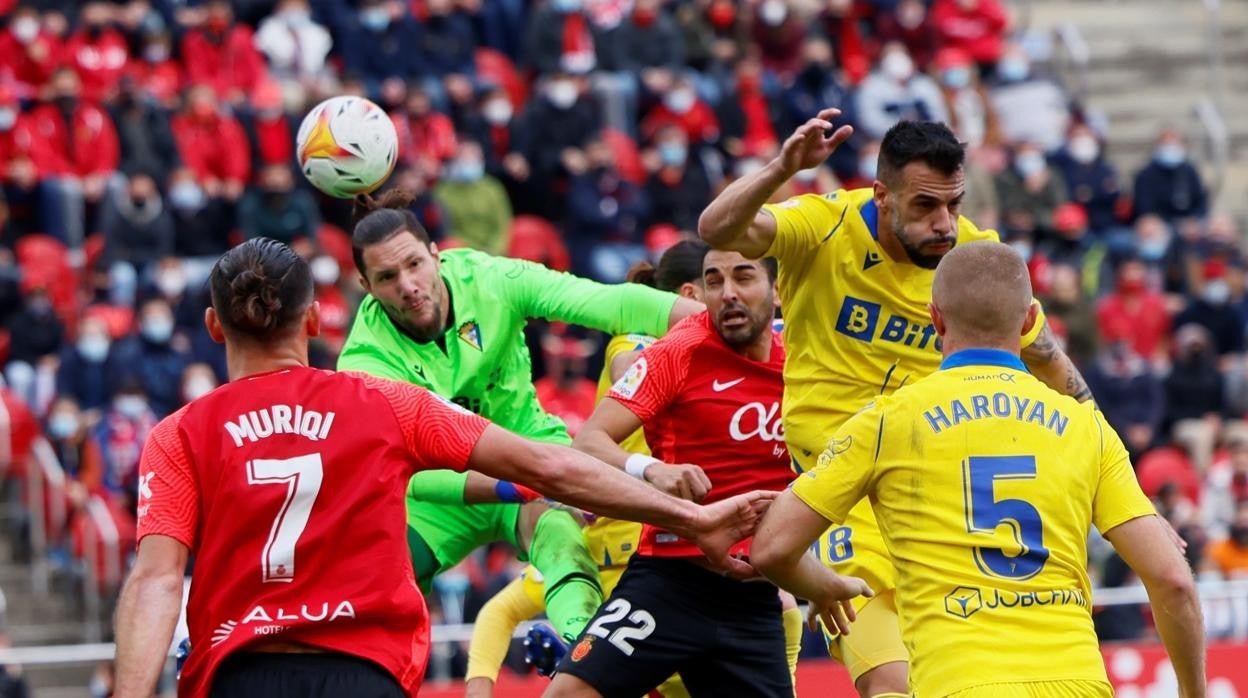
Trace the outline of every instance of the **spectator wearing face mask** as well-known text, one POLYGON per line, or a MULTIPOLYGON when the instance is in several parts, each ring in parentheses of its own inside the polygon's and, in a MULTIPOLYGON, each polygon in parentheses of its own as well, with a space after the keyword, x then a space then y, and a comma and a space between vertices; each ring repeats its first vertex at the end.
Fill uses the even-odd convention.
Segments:
POLYGON ((115 11, 111 4, 97 0, 81 4, 79 29, 71 35, 64 48, 65 59, 78 74, 82 82, 82 98, 95 102, 104 102, 112 98, 129 61, 129 50, 125 37, 115 27, 115 11))
POLYGON ((347 71, 363 80, 370 98, 377 99, 381 94, 383 84, 421 78, 428 73, 420 52, 412 49, 419 43, 420 27, 401 4, 392 0, 365 0, 359 4, 350 26, 349 38, 342 46, 344 62, 347 71))
POLYGON ((1073 266, 1057 264, 1050 267, 1049 276, 1049 288, 1043 299, 1046 317, 1062 325, 1065 330, 1065 350, 1077 366, 1082 366, 1093 360, 1097 354, 1100 331, 1094 305, 1085 295, 1080 271, 1073 266))
POLYGON ((596 98, 585 91, 585 78, 576 75, 560 73, 541 81, 539 92, 529 99, 512 132, 513 150, 520 155, 527 166, 526 190, 533 198, 526 198, 532 207, 530 211, 552 220, 562 214, 569 171, 565 163, 583 158, 586 145, 602 128, 601 112, 596 98))
POLYGON ((643 141, 651 141, 662 128, 674 126, 683 130, 689 143, 695 146, 716 144, 720 137, 720 125, 714 110, 699 99, 692 81, 682 78, 674 82, 669 90, 662 95, 661 101, 652 108, 641 124, 640 131, 643 141))
POLYGON ((408 86, 402 108, 392 111, 391 119, 395 126, 399 141, 399 162, 415 168, 426 179, 432 181, 440 176, 443 162, 453 156, 456 149, 457 141, 453 123, 447 116, 435 110, 428 92, 418 85, 408 86))
POLYGON ((1190 285, 1188 275, 1189 258, 1193 255, 1190 244, 1174 234, 1172 228, 1158 216, 1150 214, 1137 218, 1134 228, 1134 247, 1152 272, 1160 278, 1161 290, 1173 298, 1172 306, 1180 310, 1184 303, 1183 296, 1187 294, 1190 285))
POLYGON ((657 224, 666 223, 688 231, 696 230, 698 216, 711 198, 711 187, 709 174, 696 152, 691 151, 685 132, 677 126, 668 126, 657 133, 652 150, 644 156, 649 174, 644 191, 651 206, 647 228, 657 224))
POLYGON ((339 284, 341 269, 337 260, 327 254, 321 253, 310 259, 309 266, 315 288, 315 297, 320 306, 321 322, 321 333, 312 344, 315 359, 312 363, 332 370, 345 342, 352 318, 352 307, 343 293, 339 284))
POLYGON ((137 286, 140 280, 150 278, 149 265, 173 253, 175 234, 173 220, 151 175, 145 172, 136 172, 108 198, 102 213, 100 228, 105 240, 102 263, 109 267, 114 290, 113 304, 133 305, 137 286))
POLYGON ((434 198, 428 188, 426 179, 415 169, 410 167, 399 167, 391 178, 392 186, 387 184, 387 188, 399 189, 413 198, 408 208, 429 234, 431 241, 440 242, 446 238, 445 223, 445 214, 434 198))
POLYGON ((630 14, 621 20, 619 26, 602 37, 601 70, 595 74, 595 87, 601 95, 608 125, 624 133, 636 136, 637 104, 641 87, 651 94, 662 93, 669 85, 672 78, 684 65, 684 42, 677 23, 664 8, 662 0, 636 0, 630 14))
POLYGON ((884 45, 878 67, 860 85, 856 100, 856 119, 866 137, 879 141, 894 124, 904 119, 947 122, 949 118, 939 86, 929 77, 915 71, 915 64, 904 45, 894 42, 884 45))
POLYGON ((6 215, 0 215, 0 236, 7 245, 22 235, 43 230, 40 224, 40 187, 37 169, 30 157, 32 134, 28 127, 19 127, 19 121, 29 118, 21 113, 19 103, 15 94, 5 86, 0 86, 0 185, 3 185, 0 207, 7 205, 6 215))
POLYGON ((51 373, 48 369, 59 351, 65 334, 63 325, 57 314, 45 285, 39 282, 23 281, 24 306, 10 318, 7 327, 10 334, 10 343, 5 375, 8 385, 28 404, 37 410, 46 402, 40 384, 44 375, 51 377, 51 373))
POLYGON ((1182 134, 1172 128, 1165 128, 1160 134, 1150 162, 1136 174, 1134 185, 1134 202, 1136 215, 1156 214, 1171 224, 1187 218, 1202 218, 1207 214, 1208 200, 1207 193, 1198 171, 1189 159, 1182 134))
MULTIPOLYGON (((812 36, 804 40, 802 48, 802 61, 792 84, 785 90, 782 101, 783 124, 782 131, 791 132, 826 106, 836 106, 843 111, 837 122, 853 123, 852 113, 845 113, 851 104, 849 85, 835 59, 832 44, 823 36, 812 36)), ((835 158, 843 148, 838 148, 831 157, 835 158)))
POLYGON ((175 323, 175 333, 184 333, 189 334, 203 331, 203 311, 209 300, 202 284, 197 288, 191 288, 188 283, 188 278, 183 261, 171 255, 160 260, 152 266, 150 286, 145 289, 149 294, 164 299, 173 310, 175 323))
POLYGON ((172 109, 186 84, 185 71, 181 63, 172 57, 172 40, 165 26, 158 24, 152 24, 144 27, 140 44, 139 53, 127 63, 126 76, 133 80, 138 91, 166 110, 172 109))
POLYGON ((201 363, 194 363, 187 366, 182 375, 180 392, 182 403, 186 404, 207 394, 219 386, 219 382, 211 366, 201 363))
POLYGON ((255 37, 255 45, 267 60, 271 76, 290 89, 310 91, 314 94, 331 85, 325 65, 333 44, 329 30, 314 20, 308 0, 279 0, 272 13, 259 23, 255 37))
POLYGON ((1227 437, 1227 446, 1225 455, 1215 461, 1210 468, 1206 479, 1205 496, 1202 502, 1202 510, 1212 537, 1216 539, 1226 537, 1235 517, 1235 511, 1248 504, 1248 436, 1241 430, 1227 437))
POLYGON ((1077 204, 1064 203, 1054 211, 1052 234, 1047 236, 1036 247, 1050 263, 1071 266, 1078 270, 1089 286, 1094 288, 1099 286, 1099 271, 1106 254, 1106 249, 1104 244, 1089 234, 1086 213, 1077 204))
POLYGON ((1141 258, 1129 255, 1120 260, 1117 270, 1115 288, 1097 303, 1097 318, 1102 340, 1106 344, 1126 342, 1135 354, 1153 362, 1164 361, 1168 352, 1168 338, 1171 325, 1165 299, 1156 289, 1148 287, 1148 268, 1141 258))
POLYGON ((1188 445, 1193 463, 1201 474, 1207 472, 1211 464, 1215 445, 1226 409, 1223 387, 1224 380, 1218 369, 1218 357, 1212 346, 1208 331, 1197 325, 1179 325, 1174 337, 1175 356, 1169 373, 1165 379, 1167 413, 1163 425, 1164 430, 1188 445))
POLYGON ((460 142, 454 158, 445 169, 444 176, 434 189, 433 197, 445 214, 446 234, 449 238, 469 247, 495 255, 505 254, 508 248, 512 211, 504 188, 495 178, 486 173, 482 148, 478 143, 464 140, 460 142))
POLYGON ((410 47, 422 54, 422 61, 428 72, 430 79, 441 82, 440 88, 455 102, 463 103, 471 99, 476 79, 476 70, 474 56, 476 41, 471 21, 454 0, 424 0, 424 15, 421 19, 422 28, 417 45, 410 47))
POLYGON ((481 145, 487 173, 501 181, 514 201, 516 185, 522 178, 516 174, 527 175, 527 163, 522 156, 512 151, 512 127, 515 111, 510 95, 502 88, 494 88, 485 93, 481 99, 479 108, 466 112, 460 132, 481 145))
POLYGON ((249 141, 252 158, 251 169, 258 173, 268 165, 284 165, 291 168, 295 161, 295 141, 297 126, 285 112, 283 106, 282 88, 275 80, 265 80, 251 96, 251 107, 239 121, 249 141))
POLYGON ((1084 207, 1088 214, 1090 227, 1096 234, 1103 234, 1119 226, 1118 217, 1119 204, 1122 194, 1116 170, 1104 155, 1102 142, 1094 130, 1086 124, 1074 124, 1063 146, 1053 159, 1053 163, 1059 172, 1065 185, 1068 198, 1084 207))
POLYGON ((56 67, 61 63, 63 54, 63 41, 54 33, 46 30, 42 25, 38 9, 34 5, 22 4, 12 9, 5 29, 0 32, 0 74, 12 75, 12 88, 18 97, 25 99, 33 98, 40 87, 47 83, 56 67))
POLYGON ((971 55, 960 48, 944 48, 937 53, 933 63, 933 70, 942 90, 950 120, 949 125, 961 141, 971 148, 977 148, 988 143, 996 143, 999 139, 995 115, 988 105, 979 81, 979 74, 971 55))
POLYGON ((1004 50, 1004 39, 1010 23, 1005 7, 997 0, 935 0, 932 6, 930 20, 940 45, 965 51, 985 74, 998 62, 1004 50))
POLYGON ((119 93, 109 110, 118 134, 121 155, 120 170, 124 172, 144 171, 150 174, 159 182, 164 182, 179 164, 178 152, 167 113, 154 103, 132 76, 126 76, 121 80, 119 93))
POLYGON ((1161 382, 1151 371, 1147 361, 1135 353, 1127 341, 1106 342, 1099 357, 1084 373, 1094 398, 1110 426, 1121 436, 1134 462, 1150 447, 1157 435, 1165 411, 1164 390, 1161 382))
POLYGON ((158 297, 145 300, 139 308, 139 334, 119 341, 114 356, 117 362, 136 381, 144 396, 144 401, 159 418, 180 407, 180 382, 182 374, 191 359, 185 338, 175 335, 176 326, 173 312, 166 300, 158 297))
MULTIPOLYGON (((138 463, 147 436, 158 421, 158 417, 152 410, 141 384, 131 379, 125 381, 98 421, 90 430, 88 437, 100 454, 100 468, 98 493, 125 511, 134 511, 137 504, 138 480, 138 463)), ((179 374, 171 380, 175 391, 179 374)))
POLYGON ((878 46, 885 46, 891 43, 898 43, 904 47, 908 56, 919 66, 927 66, 932 59, 938 47, 936 34, 929 19, 927 5, 921 0, 900 0, 886 8, 882 7, 874 13, 875 37, 878 46))
POLYGON ((87 316, 79 324, 77 341, 61 349, 56 379, 57 395, 72 398, 81 409, 90 410, 101 408, 108 404, 117 388, 117 372, 122 368, 115 359, 110 361, 112 342, 108 327, 100 317, 87 316))
POLYGON ((617 169, 614 154, 609 146, 600 139, 595 139, 586 146, 586 167, 570 179, 567 214, 564 226, 564 237, 574 262, 574 273, 608 283, 622 282, 628 270, 633 264, 646 258, 646 251, 642 241, 642 225, 648 214, 648 200, 640 187, 624 179, 617 169))
POLYGON ((1208 551, 1208 557, 1216 570, 1227 580, 1237 580, 1248 578, 1248 505, 1240 504, 1228 529, 1227 537, 1212 544, 1208 551))
POLYGON ((218 99, 241 105, 266 74, 264 59, 256 47, 253 31, 246 24, 236 24, 230 0, 209 0, 205 5, 205 19, 202 25, 188 30, 182 41, 182 57, 191 83, 209 85, 218 99))
POLYGON ((44 432, 60 464, 71 481, 67 486, 67 493, 72 502, 79 505, 86 500, 87 488, 81 480, 82 473, 99 473, 98 453, 87 448, 88 418, 81 405, 69 394, 62 393, 51 406, 45 423, 44 432))
POLYGON ((255 188, 249 189, 240 202, 238 213, 239 225, 246 239, 267 237, 289 244, 299 238, 309 238, 314 236, 321 221, 319 211, 311 194, 306 190, 296 188, 290 166, 284 164, 273 164, 267 166, 261 171, 255 188))
POLYGON ((1031 233, 1038 239, 1054 231, 1054 213, 1066 200, 1066 188, 1059 175, 1048 163, 1041 149, 1036 144, 1024 143, 1016 149, 1011 166, 1003 170, 995 179, 998 205, 1004 216, 1004 228, 1010 233, 1031 233))
POLYGON ((70 68, 59 68, 52 76, 48 90, 49 100, 29 112, 18 124, 26 133, 17 135, 30 145, 29 152, 36 169, 44 196, 40 209, 44 232, 55 235, 70 246, 80 245, 85 235, 85 204, 100 202, 110 178, 117 170, 120 157, 117 133, 108 114, 93 103, 81 99, 81 83, 76 73, 70 68))
POLYGON ((559 336, 547 331, 541 340, 545 362, 546 375, 534 383, 541 406, 548 412, 563 420, 567 426, 569 435, 574 437, 593 412, 597 399, 597 384, 586 375, 586 363, 594 348, 592 341, 566 336, 559 336))
POLYGON ((172 118, 172 128, 182 162, 195 173, 199 184, 210 198, 221 197, 233 203, 239 199, 250 176, 250 150, 245 133, 236 119, 220 110, 211 86, 201 84, 191 87, 187 95, 185 108, 172 118))
POLYGON ((1245 350, 1245 332, 1237 311, 1230 303, 1230 288, 1227 278, 1226 264, 1218 260, 1210 260, 1203 265, 1198 295, 1175 319, 1176 326, 1192 323, 1196 324, 1207 330, 1213 338, 1213 351, 1226 363, 1245 350))
POLYGON ((548 0, 536 8, 530 16, 522 56, 527 62, 527 67, 533 70, 540 76, 547 76, 559 73, 576 74, 585 74, 595 69, 598 63, 597 48, 599 40, 585 11, 583 0, 548 0))
POLYGON ((990 91, 990 100, 999 122, 1004 141, 1015 143, 1027 142, 1035 144, 1045 153, 1054 152, 1062 146, 1067 132, 1070 116, 1067 98, 1059 86, 1051 80, 1034 74, 1029 56, 1019 45, 1008 45, 996 67, 996 84, 990 91))
POLYGON ((185 167, 174 171, 168 180, 166 200, 173 218, 175 230, 174 254, 183 260, 187 270, 189 285, 200 285, 207 276, 212 265, 230 246, 229 235, 234 225, 234 210, 224 199, 210 198, 198 181, 193 171, 185 167))
POLYGON ((802 40, 806 32, 805 22, 787 0, 764 0, 755 6, 752 34, 753 43, 757 50, 759 59, 770 78, 781 84, 788 82, 796 72, 800 64, 802 40))

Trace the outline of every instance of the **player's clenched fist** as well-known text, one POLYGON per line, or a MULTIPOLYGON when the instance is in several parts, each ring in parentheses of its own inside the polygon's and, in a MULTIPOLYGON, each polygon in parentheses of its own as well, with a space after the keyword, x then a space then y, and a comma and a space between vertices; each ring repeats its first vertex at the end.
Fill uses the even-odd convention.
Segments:
POLYGON ((644 472, 645 479, 658 489, 670 495, 694 502, 701 502, 705 497, 711 488, 711 481, 700 466, 689 464, 670 465, 663 463, 652 463, 644 472))
POLYGON ((833 575, 828 581, 826 589, 827 593, 821 600, 812 602, 807 614, 807 621, 812 630, 816 629, 816 618, 821 619, 829 634, 849 635, 851 623, 856 620, 856 613, 853 606, 853 599, 859 596, 870 597, 875 595, 866 582, 860 578, 840 575, 833 575))
POLYGON ((852 135, 853 129, 848 125, 843 125, 828 136, 827 133, 834 128, 832 119, 840 115, 841 111, 835 108, 822 109, 816 116, 797 128, 794 132, 783 144, 779 158, 786 173, 790 176, 798 171, 818 166, 852 135))

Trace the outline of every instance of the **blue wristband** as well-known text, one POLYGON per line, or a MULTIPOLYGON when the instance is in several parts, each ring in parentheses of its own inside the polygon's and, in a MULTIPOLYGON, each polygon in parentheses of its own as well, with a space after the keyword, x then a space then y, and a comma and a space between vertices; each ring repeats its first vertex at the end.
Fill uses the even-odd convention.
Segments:
POLYGON ((495 487, 495 492, 500 502, 507 503, 523 504, 527 501, 513 482, 499 480, 495 487))

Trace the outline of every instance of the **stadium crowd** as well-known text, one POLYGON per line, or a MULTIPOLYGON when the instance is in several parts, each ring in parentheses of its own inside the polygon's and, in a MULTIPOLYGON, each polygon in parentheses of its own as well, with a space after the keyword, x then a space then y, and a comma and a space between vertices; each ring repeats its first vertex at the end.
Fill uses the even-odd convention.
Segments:
MULTIPOLYGON (((1187 554, 1203 579, 1248 576, 1248 388, 1248 282, 1241 227, 1210 205, 1181 131, 1161 124, 1151 159, 1136 173, 1119 172, 1104 153, 1108 123, 1073 100, 1047 69, 1042 42, 1026 41, 1001 0, 412 0, 0 1, 0 325, 5 404, 14 420, 18 455, 36 432, 45 434, 69 478, 62 553, 74 555, 76 522, 87 501, 102 501, 131 535, 140 446, 157 420, 225 380, 224 354, 203 331, 204 281, 213 260, 240 239, 265 236, 292 243, 310 260, 327 331, 316 347, 317 365, 332 366, 361 295, 349 250, 349 203, 326 198, 304 182, 295 159, 295 135, 303 114, 319 100, 337 94, 365 95, 388 110, 400 137, 399 164, 389 184, 418 194, 413 210, 440 246, 465 246, 532 259, 609 283, 695 229, 700 211, 727 183, 771 159, 783 137, 825 105, 840 107, 856 134, 825 166, 799 174, 778 197, 870 185, 880 138, 898 118, 945 120, 970 147, 964 214, 1024 253, 1046 313, 1086 376, 1103 411, 1129 445, 1144 489, 1191 544, 1187 554)), ((599 338, 535 326, 531 335, 542 401, 575 429, 592 411, 599 338)), ((495 547, 437 582, 443 614, 458 621, 515 572, 509 552, 495 547)), ((1096 615, 1105 639, 1137 638, 1148 631, 1140 608, 1117 607, 1096 615)), ((1121 561, 1100 555, 1100 584, 1129 585, 1121 561)))

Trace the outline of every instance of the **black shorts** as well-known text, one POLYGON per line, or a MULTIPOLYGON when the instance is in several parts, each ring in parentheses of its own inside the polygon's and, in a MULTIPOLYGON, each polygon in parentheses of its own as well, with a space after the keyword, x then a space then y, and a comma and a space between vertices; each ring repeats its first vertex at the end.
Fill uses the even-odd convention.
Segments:
POLYGON ((685 560, 634 556, 612 594, 562 660, 557 670, 583 679, 606 698, 638 698, 678 672, 692 697, 791 698, 794 692, 785 654, 785 642, 778 589, 763 581, 744 582, 732 580, 685 560))
POLYGON ((279 696, 301 698, 405 698, 406 694, 397 680, 378 664, 362 658, 335 653, 289 654, 239 652, 226 658, 217 671, 212 683, 211 698, 273 698, 279 696))

